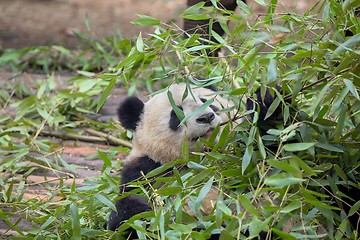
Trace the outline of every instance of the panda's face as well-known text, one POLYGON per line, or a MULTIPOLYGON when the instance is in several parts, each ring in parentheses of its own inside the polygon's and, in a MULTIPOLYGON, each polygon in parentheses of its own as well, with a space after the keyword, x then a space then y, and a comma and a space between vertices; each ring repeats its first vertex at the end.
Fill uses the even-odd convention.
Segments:
POLYGON ((192 87, 191 92, 183 100, 183 96, 186 88, 186 84, 174 84, 167 90, 171 92, 175 103, 183 112, 185 116, 193 114, 184 124, 180 124, 181 122, 175 113, 169 100, 167 91, 163 92, 152 97, 149 101, 145 103, 136 126, 134 136, 134 146, 130 156, 135 157, 140 157, 146 155, 153 159, 162 163, 168 162, 177 158, 181 157, 182 143, 186 137, 190 150, 194 147, 196 141, 200 138, 208 138, 211 134, 212 130, 220 123, 228 120, 227 116, 221 109, 229 107, 228 103, 213 91, 209 89, 192 87), (214 99, 213 103, 208 107, 201 111, 194 114, 193 113, 209 99, 214 99))

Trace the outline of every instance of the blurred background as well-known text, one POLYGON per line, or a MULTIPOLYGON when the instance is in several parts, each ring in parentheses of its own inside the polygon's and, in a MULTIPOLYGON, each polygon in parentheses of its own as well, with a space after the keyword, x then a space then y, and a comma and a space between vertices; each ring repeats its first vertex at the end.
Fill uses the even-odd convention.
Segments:
MULTIPOLYGON (((142 14, 151 16, 165 22, 173 21, 177 26, 182 27, 183 23, 179 16, 186 7, 186 0, 0 0, 0 47, 7 48, 17 48, 35 45, 45 45, 53 43, 64 43, 66 47, 73 48, 80 44, 80 39, 75 36, 74 32, 78 31, 100 37, 103 36, 112 36, 116 33, 127 38, 138 35, 140 30, 144 33, 153 31, 153 27, 142 27, 131 24, 131 21, 137 19, 136 14, 142 14)), ((317 0, 307 0, 293 1, 279 0, 277 11, 302 13, 314 4, 317 0)), ((252 8, 255 13, 263 13, 267 9, 259 5, 264 0, 248 0, 247 3, 252 8)))

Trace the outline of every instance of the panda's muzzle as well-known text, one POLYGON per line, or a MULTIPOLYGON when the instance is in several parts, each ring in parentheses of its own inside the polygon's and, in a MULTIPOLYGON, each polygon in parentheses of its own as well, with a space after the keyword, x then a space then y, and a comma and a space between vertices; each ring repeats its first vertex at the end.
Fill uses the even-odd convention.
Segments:
POLYGON ((206 131, 203 135, 195 137, 190 140, 195 141, 196 141, 200 139, 200 138, 204 138, 206 139, 210 138, 211 135, 213 130, 215 129, 211 127, 211 128, 208 129, 208 131, 206 131))
POLYGON ((213 113, 207 113, 202 115, 196 119, 196 122, 200 124, 208 124, 212 122, 215 118, 215 114, 213 113))

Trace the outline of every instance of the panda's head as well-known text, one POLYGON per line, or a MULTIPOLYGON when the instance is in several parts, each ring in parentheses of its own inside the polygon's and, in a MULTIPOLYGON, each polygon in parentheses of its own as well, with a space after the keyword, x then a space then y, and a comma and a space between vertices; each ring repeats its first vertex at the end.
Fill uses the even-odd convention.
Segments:
POLYGON ((191 86, 191 90, 183 97, 187 87, 186 84, 173 84, 166 90, 154 96, 145 103, 136 97, 128 97, 120 106, 118 112, 120 122, 125 128, 134 130, 134 143, 132 151, 129 158, 134 158, 148 156, 154 160, 163 163, 171 161, 181 156, 183 140, 186 136, 190 150, 194 147, 196 141, 200 138, 205 138, 210 136, 212 130, 220 123, 228 120, 228 115, 222 109, 230 107, 229 103, 224 99, 217 95, 216 92, 210 89, 191 86), (169 100, 168 91, 170 91, 173 99, 177 107, 182 110, 185 116, 192 115, 186 122, 186 124, 180 124, 181 122, 177 116, 169 100), (208 99, 215 99, 210 106, 199 111, 199 109, 208 99))

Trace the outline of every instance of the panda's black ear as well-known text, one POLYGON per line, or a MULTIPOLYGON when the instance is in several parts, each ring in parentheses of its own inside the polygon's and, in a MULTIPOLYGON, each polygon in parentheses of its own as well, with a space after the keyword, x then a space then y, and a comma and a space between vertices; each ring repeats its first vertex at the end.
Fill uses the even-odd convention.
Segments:
POLYGON ((128 129, 135 130, 142 114, 144 108, 144 104, 139 98, 132 96, 131 97, 127 97, 120 105, 118 109, 118 117, 120 122, 124 128, 128 129))

